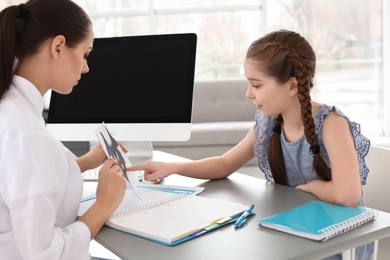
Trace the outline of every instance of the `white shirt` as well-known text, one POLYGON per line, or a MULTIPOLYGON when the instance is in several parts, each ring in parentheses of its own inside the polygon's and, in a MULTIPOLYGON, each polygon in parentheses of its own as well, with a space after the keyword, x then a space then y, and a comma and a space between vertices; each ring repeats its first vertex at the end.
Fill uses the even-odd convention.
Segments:
POLYGON ((88 253, 90 238, 89 228, 83 222, 75 222, 82 194, 83 184, 79 168, 76 162, 76 157, 64 146, 47 132, 42 116, 43 104, 43 98, 35 86, 23 78, 15 76, 10 89, 0 103, 0 259, 73 259, 89 259, 88 253))

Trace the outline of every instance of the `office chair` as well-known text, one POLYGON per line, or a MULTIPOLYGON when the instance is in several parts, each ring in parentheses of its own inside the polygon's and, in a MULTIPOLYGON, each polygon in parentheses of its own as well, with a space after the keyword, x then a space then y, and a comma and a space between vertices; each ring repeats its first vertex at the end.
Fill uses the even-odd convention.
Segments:
MULTIPOLYGON (((367 178, 367 184, 363 186, 364 202, 365 206, 390 213, 390 204, 389 200, 390 196, 390 149, 377 146, 371 146, 370 150, 366 158, 366 163, 370 171, 367 178)), ((389 258, 390 254, 390 237, 375 241, 375 250, 372 259, 384 260, 389 258)))
MULTIPOLYGON (((390 213, 390 204, 388 200, 390 197, 390 173, 388 172, 390 168, 390 149, 372 145, 366 158, 366 163, 370 171, 367 180, 367 184, 363 186, 364 206, 376 209, 390 213)), ((388 259, 390 252, 390 237, 375 241, 374 251, 371 260, 383 260, 388 259)), ((355 260, 354 249, 343 251, 342 256, 342 260, 355 260)))

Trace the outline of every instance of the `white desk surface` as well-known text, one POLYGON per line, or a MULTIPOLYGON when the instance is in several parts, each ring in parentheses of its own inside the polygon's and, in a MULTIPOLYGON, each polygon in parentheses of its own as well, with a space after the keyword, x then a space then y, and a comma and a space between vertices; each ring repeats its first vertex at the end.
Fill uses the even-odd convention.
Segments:
MULTIPOLYGON (((380 211, 377 219, 344 234, 333 238, 325 242, 317 242, 268 229, 258 227, 256 220, 316 199, 313 195, 285 186, 269 183, 261 179, 255 178, 238 173, 234 173, 229 178, 210 181, 194 179, 175 175, 170 176, 162 181, 162 184, 192 186, 201 186, 206 188, 199 196, 219 199, 247 204, 255 204, 254 210, 256 214, 248 219, 246 226, 239 229, 234 229, 233 225, 228 225, 173 247, 163 245, 105 227, 98 233, 95 240, 117 255, 122 259, 152 259, 189 260, 222 259, 226 260, 235 259, 317 259, 332 255, 357 246, 379 239, 390 236, 390 214, 380 211)), ((184 159, 161 152, 155 152, 154 160, 167 161, 176 161, 184 159)))

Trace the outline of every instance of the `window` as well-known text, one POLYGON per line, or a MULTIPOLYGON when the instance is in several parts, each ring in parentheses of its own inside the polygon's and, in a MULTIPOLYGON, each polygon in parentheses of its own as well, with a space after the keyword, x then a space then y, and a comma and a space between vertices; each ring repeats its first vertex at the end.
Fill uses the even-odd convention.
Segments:
MULTIPOLYGON (((93 20, 96 37, 104 37, 132 35, 195 32, 198 36, 198 43, 196 73, 196 80, 210 80, 220 78, 243 78, 242 65, 246 50, 250 43, 267 32, 283 28, 293 30, 300 33, 312 44, 317 56, 317 69, 314 94, 315 99, 324 103, 336 105, 353 120, 361 124, 364 134, 370 136, 382 136, 390 130, 385 125, 384 95, 383 72, 383 41, 382 31, 384 1, 380 0, 331 0, 325 1, 315 0, 149 0, 74 0, 87 11, 93 20)), ((16 2, 8 0, 0 8, 16 2)))
POLYGON ((337 106, 353 120, 360 123, 366 135, 383 135, 385 131, 383 123, 382 44, 382 0, 367 1, 363 0, 326 1, 316 0, 233 0, 227 1, 219 0, 205 1, 193 0, 189 1, 171 0, 129 1, 123 0, 111 1, 109 6, 106 1, 76 0, 85 7, 94 19, 97 37, 140 34, 194 32, 198 34, 198 48, 196 72, 196 80, 243 77, 242 64, 246 49, 252 41, 267 32, 283 28, 293 30, 300 33, 312 44, 317 56, 317 69, 314 94, 316 100, 337 106))

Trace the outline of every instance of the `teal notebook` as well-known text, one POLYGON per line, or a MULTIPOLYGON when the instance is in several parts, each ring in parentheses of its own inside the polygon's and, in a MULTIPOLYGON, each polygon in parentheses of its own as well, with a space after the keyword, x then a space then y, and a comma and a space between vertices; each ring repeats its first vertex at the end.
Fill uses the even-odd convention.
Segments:
POLYGON ((377 215, 376 211, 372 209, 356 207, 356 208, 341 206, 320 201, 312 201, 299 206, 276 214, 259 220, 259 226, 273 229, 309 239, 319 241, 325 241, 335 236, 342 234, 363 224, 374 219, 377 215))

